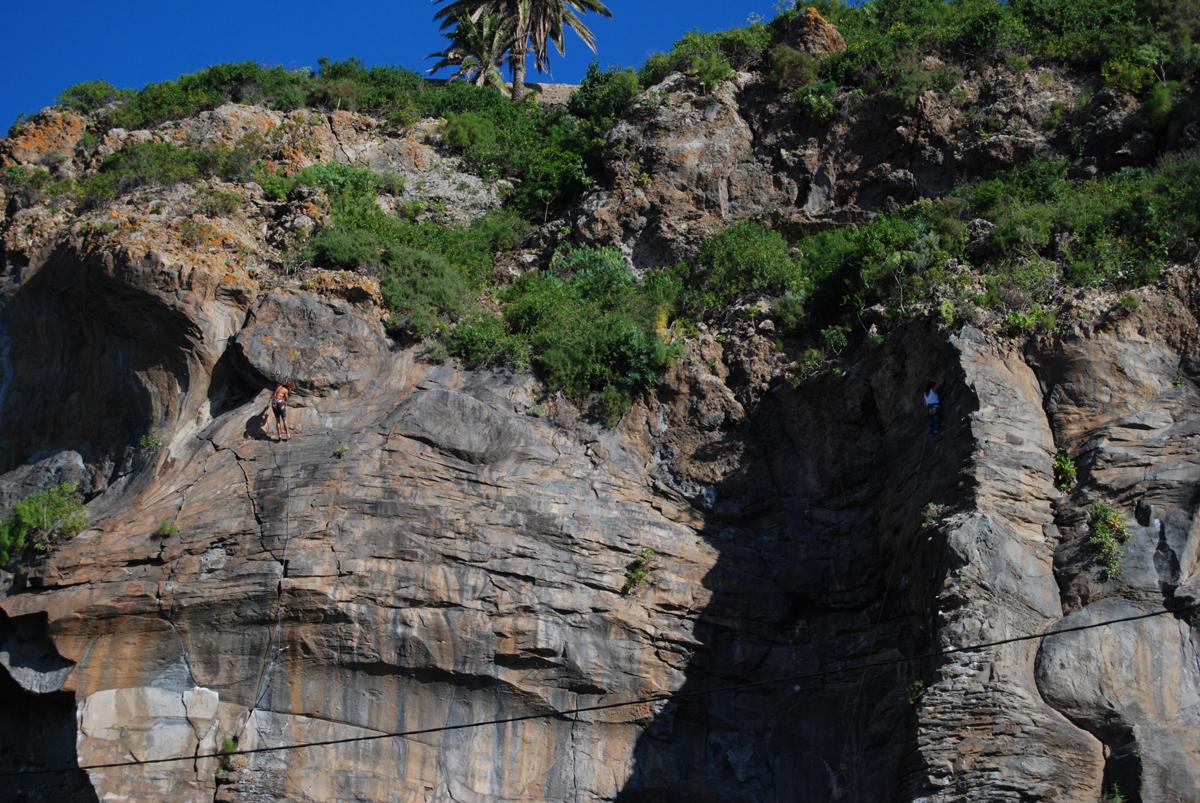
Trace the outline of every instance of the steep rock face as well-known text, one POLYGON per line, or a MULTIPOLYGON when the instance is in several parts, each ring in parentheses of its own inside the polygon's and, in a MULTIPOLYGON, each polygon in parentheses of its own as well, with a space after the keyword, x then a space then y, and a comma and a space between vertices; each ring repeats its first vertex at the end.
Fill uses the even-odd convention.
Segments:
MULTIPOLYGON (((836 376, 803 385, 771 384, 770 362, 754 340, 711 341, 616 431, 530 416, 530 380, 430 368, 388 345, 372 304, 311 296, 294 290, 224 292, 218 261, 189 264, 185 286, 168 258, 135 263, 130 248, 106 248, 74 269, 99 273, 92 294, 141 299, 142 321, 97 317, 97 343, 110 345, 133 325, 154 327, 156 336, 127 337, 129 381, 143 390, 147 412, 105 412, 162 421, 166 448, 136 457, 90 505, 94 526, 13 578, 2 608, 16 628, 4 643, 13 717, 51 716, 47 728, 72 728, 78 763, 206 754, 235 736, 242 748, 365 736, 539 713, 546 719, 404 739, 87 773, 94 794, 216 799, 718 799, 937 800, 1095 800, 1103 778, 1152 800, 1186 800, 1195 783, 1189 750, 1198 684, 1188 626, 1166 619, 1037 644, 1030 641, 929 663, 917 655, 1156 607, 1193 581, 1195 546, 1190 527, 1190 453, 1175 446, 1188 424, 1193 324, 1155 313, 1187 300, 1186 286, 1148 299, 1139 316, 1111 317, 1025 353, 968 329, 955 336, 915 323, 836 376), (1092 497, 1115 495, 1125 506, 1142 499, 1120 582, 1101 581, 1080 540, 1078 513, 1092 497), (671 690, 688 693, 797 674, 805 680, 572 717, 554 712, 671 690), (298 382, 291 444, 271 442, 263 384, 289 376, 298 382), (1064 502, 1051 485, 1054 441, 1080 451, 1082 488, 1064 502), (931 377, 945 383, 946 434, 928 439, 919 392, 931 377), (651 585, 621 593, 635 555, 652 548, 651 585), (1130 469, 1158 449, 1164 459, 1158 479, 1130 469), (1096 654, 1113 656, 1086 673, 1062 671, 1096 654), (845 663, 891 662, 865 673, 841 671, 845 663), (155 537, 160 521, 174 522, 180 535, 155 537)), ((30 266, 5 309, 14 320, 31 320, 43 271, 68 271, 60 256, 30 266)), ((28 366, 62 350, 59 339, 28 339, 28 366)), ((66 754, 50 747, 25 762, 60 765, 66 754)), ((53 429, 61 448, 82 447, 70 429, 53 429)), ((74 411, 50 406, 45 420, 58 424, 74 411)), ((41 332, 69 323, 44 315, 41 332)), ((30 468, 5 479, 29 483, 30 468)))
MULTIPOLYGON (((769 332, 749 324, 687 340, 680 360, 614 431, 578 421, 569 403, 541 398, 531 378, 431 366, 386 337, 373 279, 314 269, 303 282, 280 271, 287 245, 329 211, 318 191, 274 201, 247 184, 241 210, 223 219, 202 212, 193 187, 161 189, 74 217, 46 206, 5 206, 0 364, 0 506, 68 478, 90 489, 92 526, 78 538, 20 556, 21 572, 0 575, 0 710, 4 769, 181 757, 181 762, 19 779, 11 796, 199 800, 767 800, 1092 801, 1111 782, 1143 800, 1195 800, 1199 676, 1190 617, 1162 617, 931 659, 929 652, 1128 616, 1198 599, 1194 442, 1197 374, 1194 269, 1178 270, 1131 315, 1102 296, 1055 336, 1025 345, 916 320, 891 333, 884 346, 846 357, 845 373, 791 386, 769 332), (1088 505, 1115 503, 1131 528, 1118 577, 1105 577, 1086 545, 1088 505), (275 443, 266 404, 272 382, 295 379, 291 443, 275 443), (929 439, 920 393, 930 379, 944 383, 945 433, 929 439), (236 738, 243 749, 309 741, 361 739, 303 750, 200 759, 236 738), (1052 459, 1059 448, 1077 457, 1081 482, 1065 496, 1053 488, 1052 459), (576 714, 573 709, 672 691, 678 699, 576 714), (527 720, 393 738, 384 735, 514 717, 527 720), (647 583, 633 582, 648 548, 647 583)), ((920 124, 897 133, 890 120, 831 132, 796 161, 805 132, 770 128, 745 77, 701 99, 677 76, 662 87, 676 106, 645 98, 621 136, 649 172, 591 197, 589 237, 620 243, 635 260, 659 261, 685 251, 732 217, 769 215, 805 224, 936 189, 983 159, 1012 160, 1047 145, 1022 133, 1067 87, 1050 82, 1043 97, 1011 84, 971 85, 1006 115, 1006 127, 985 142, 963 142, 941 98, 923 98, 920 124)), ((114 140, 236 142, 247 134, 275 137, 281 163, 294 168, 318 159, 453 176, 453 167, 359 114, 291 115, 232 105, 148 132, 110 132, 114 140)), ((19 158, 65 168, 35 141, 19 158)))
MULTIPOLYGON (((1040 360, 1049 416, 1060 444, 1078 459, 1081 486, 1059 504, 1057 520, 1064 536, 1054 558, 1067 612, 1062 627, 1122 617, 1195 601, 1196 570, 1195 489, 1200 476, 1200 458, 1195 447, 1196 417, 1195 359, 1198 329, 1192 308, 1177 299, 1195 296, 1190 272, 1178 272, 1169 279, 1174 293, 1149 295, 1133 314, 1120 307, 1104 310, 1061 340, 1040 360), (1123 547, 1119 575, 1110 578, 1093 559, 1086 544, 1089 506, 1098 500, 1116 506, 1131 535, 1123 547)), ((1196 718, 1200 713, 1200 679, 1193 634, 1183 621, 1153 619, 1047 640, 1038 659, 1038 681, 1046 699, 1104 742, 1110 754, 1107 779, 1146 801, 1184 801, 1200 795, 1200 767, 1196 767, 1196 718)))

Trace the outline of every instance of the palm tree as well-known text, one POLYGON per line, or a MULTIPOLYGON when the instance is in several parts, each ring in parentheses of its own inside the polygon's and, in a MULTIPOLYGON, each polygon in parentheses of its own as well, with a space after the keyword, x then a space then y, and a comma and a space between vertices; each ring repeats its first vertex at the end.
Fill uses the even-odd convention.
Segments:
POLYGON ((571 28, 591 50, 595 53, 595 36, 580 18, 579 13, 594 12, 610 18, 612 13, 601 0, 435 0, 446 4, 435 13, 435 19, 441 19, 443 30, 452 27, 457 19, 466 18, 477 20, 486 14, 497 13, 515 22, 515 37, 511 48, 510 61, 513 75, 512 98, 518 101, 525 95, 526 56, 532 51, 537 70, 548 71, 549 47, 552 43, 561 55, 565 54, 565 30, 571 28))
POLYGON ((441 59, 428 72, 433 73, 448 66, 457 68, 448 80, 469 80, 478 86, 490 86, 502 92, 505 88, 501 69, 504 61, 513 44, 515 27, 513 20, 500 14, 493 12, 482 14, 476 20, 467 15, 454 19, 454 28, 445 35, 451 40, 446 50, 431 54, 427 57, 441 59))

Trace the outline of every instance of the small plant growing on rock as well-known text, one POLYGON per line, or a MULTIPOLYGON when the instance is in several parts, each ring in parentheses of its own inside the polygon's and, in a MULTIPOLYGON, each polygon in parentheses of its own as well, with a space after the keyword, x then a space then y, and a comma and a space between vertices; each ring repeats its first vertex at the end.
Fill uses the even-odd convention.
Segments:
POLYGON ((148 433, 141 436, 138 443, 139 449, 145 452, 153 452, 157 451, 163 447, 164 442, 161 436, 155 433, 148 433))
POLYGON ((232 755, 236 753, 240 742, 236 736, 229 737, 225 737, 221 740, 219 750, 220 756, 218 767, 215 773, 217 780, 224 780, 234 768, 232 760, 232 755))
POLYGON ((936 528, 944 516, 947 510, 947 505, 931 502, 925 506, 922 512, 922 527, 925 529, 931 529, 936 528))
POLYGON ((801 354, 797 360, 794 374, 792 378, 793 385, 797 386, 808 380, 817 376, 830 365, 825 351, 815 347, 810 347, 801 354))
POLYGON ((1114 784, 1106 789, 1103 793, 1100 799, 1100 803, 1126 803, 1126 799, 1119 786, 1114 784))
POLYGON ((721 82, 733 77, 734 71, 726 58, 719 53, 706 53, 697 55, 692 59, 689 72, 696 78, 697 82, 704 93, 711 94, 721 82))
POLYGON ((923 680, 915 680, 906 688, 906 701, 909 706, 915 706, 920 699, 924 692, 926 685, 923 680))
POLYGON ((240 209, 244 202, 242 197, 234 192, 207 189, 203 189, 197 192, 197 208, 204 214, 211 217, 228 217, 240 209))
POLYGON ((179 535, 180 530, 174 523, 167 519, 163 519, 153 534, 159 538, 167 538, 179 535))
POLYGON ((653 568, 651 563, 655 555, 654 550, 648 547, 643 549, 631 564, 627 567, 625 581, 621 591, 622 594, 628 594, 640 587, 649 584, 650 574, 653 568))
POLYGON ((1090 522, 1090 531, 1088 542, 1100 562, 1104 564, 1106 575, 1111 578, 1119 572, 1122 546, 1130 537, 1124 518, 1116 508, 1104 502, 1096 502, 1089 508, 1090 522))
POLYGON ((940 303, 938 310, 939 318, 942 324, 946 326, 952 326, 956 318, 956 308, 952 300, 946 299, 940 303))
POLYGON ((1065 493, 1070 491, 1076 483, 1077 473, 1075 462, 1065 451, 1059 450, 1055 458, 1053 467, 1055 487, 1060 491, 1065 493))
POLYGON ((350 444, 342 443, 333 451, 333 456, 339 459, 344 458, 351 450, 350 444))
POLYGON ((1134 312, 1140 308, 1141 302, 1139 297, 1132 293, 1125 293, 1119 298, 1118 303, 1122 309, 1129 313, 1134 312))

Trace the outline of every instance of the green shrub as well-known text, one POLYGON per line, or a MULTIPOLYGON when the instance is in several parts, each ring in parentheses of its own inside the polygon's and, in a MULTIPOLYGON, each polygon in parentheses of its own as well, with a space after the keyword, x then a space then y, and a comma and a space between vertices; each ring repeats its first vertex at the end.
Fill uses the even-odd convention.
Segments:
POLYGON ((174 523, 167 519, 163 519, 155 530, 154 535, 159 538, 167 538, 177 536, 180 531, 178 527, 174 523))
POLYGON ((788 92, 819 81, 819 58, 809 53, 781 43, 774 46, 770 51, 770 78, 777 91, 781 93, 788 92))
MULTIPOLYGON (((459 82, 434 86, 410 71, 384 67, 367 68, 354 58, 340 63, 321 59, 319 71, 292 71, 248 63, 219 65, 166 82, 150 84, 135 93, 115 92, 101 81, 66 89, 62 101, 76 108, 113 100, 116 104, 102 116, 102 125, 143 128, 186 117, 226 102, 256 103, 279 109, 310 107, 371 112, 405 124, 423 116, 455 118, 470 114, 450 132, 451 143, 488 174, 517 180, 509 204, 527 216, 545 219, 573 201, 592 180, 592 172, 600 169, 599 141, 622 97, 636 87, 630 72, 598 76, 577 103, 583 121, 561 109, 544 109, 533 103, 513 103, 490 89, 459 82)), ((111 197, 114 193, 97 187, 92 197, 111 197)))
POLYGON ((939 526, 946 514, 948 509, 947 505, 933 502, 929 502, 922 511, 922 519, 921 524, 924 529, 933 529, 939 526))
POLYGON ((848 343, 849 327, 845 326, 829 326, 821 330, 820 335, 821 343, 826 353, 832 353, 835 357, 840 355, 843 350, 847 347, 848 343))
POLYGON ((126 128, 146 128, 168 120, 186 117, 229 101, 261 105, 286 110, 306 105, 307 89, 313 78, 307 71, 290 72, 280 67, 266 68, 252 62, 217 65, 198 72, 185 75, 176 80, 150 84, 129 96, 127 100, 106 117, 109 124, 126 128))
POLYGON ((57 180, 50 172, 43 168, 32 168, 24 166, 9 166, 0 169, 0 184, 7 192, 10 198, 21 198, 23 206, 61 197, 69 197, 75 190, 75 184, 69 180, 57 180))
POLYGON ((624 583, 621 590, 622 595, 628 594, 640 587, 650 583, 650 574, 653 569, 652 562, 655 556, 654 549, 648 548, 643 548, 627 568, 624 583))
POLYGON ((1103 564, 1108 577, 1115 577, 1119 570, 1123 544, 1128 541, 1130 536, 1124 518, 1116 508, 1104 502, 1095 502, 1089 509, 1089 518, 1090 526, 1088 543, 1099 562, 1103 564))
POLYGON ((1126 803, 1126 799, 1119 786, 1114 784, 1105 788, 1100 799, 1100 803, 1126 803))
POLYGON ((836 118, 837 110, 832 98, 834 88, 833 84, 825 82, 805 86, 792 94, 792 100, 800 112, 810 120, 819 123, 824 123, 836 118))
POLYGON ((713 236, 701 247, 688 280, 689 307, 697 312, 725 305, 748 293, 758 292, 779 296, 787 291, 803 291, 804 285, 800 271, 790 254, 788 244, 779 233, 752 221, 739 221, 713 236))
POLYGON ((85 113, 95 111, 117 101, 127 99, 133 94, 131 90, 119 89, 107 81, 97 80, 72 85, 61 91, 57 97, 56 104, 64 108, 85 113))
POLYGON ((551 390, 560 390, 576 400, 594 396, 599 415, 613 425, 635 396, 653 387, 675 353, 656 333, 664 310, 673 309, 680 290, 678 278, 668 271, 653 272, 638 284, 615 249, 571 248, 557 254, 548 271, 527 273, 503 293, 504 318, 511 332, 526 343, 531 362, 551 390))
POLYGON ((41 535, 48 539, 55 536, 73 537, 87 528, 89 522, 87 514, 76 492, 76 485, 69 483, 63 483, 53 488, 30 495, 15 504, 7 520, 0 524, 0 564, 7 564, 15 552, 24 548, 30 536, 41 535))
POLYGON ((779 319, 784 331, 792 331, 800 329, 807 321, 807 293, 797 290, 788 290, 773 303, 773 312, 779 319))
POLYGON ((1146 121, 1147 127, 1156 132, 1162 132, 1167 129, 1175 106, 1175 94, 1178 90, 1178 83, 1163 84, 1157 82, 1152 84, 1142 100, 1142 114, 1146 121))
POLYGON ((710 94, 724 81, 732 77, 734 72, 729 63, 722 55, 714 53, 698 55, 692 59, 688 72, 696 78, 698 84, 703 91, 710 94))
POLYGON ((830 364, 828 357, 822 349, 815 347, 809 347, 800 354, 796 361, 796 367, 793 382, 798 385, 821 374, 830 364))
POLYGON ((505 365, 520 369, 529 364, 528 345, 520 338, 509 334, 503 318, 493 313, 479 310, 460 321, 446 339, 449 353, 460 358, 469 368, 505 365))
POLYGON ((659 83, 673 72, 683 72, 696 75, 705 91, 710 91, 720 81, 732 75, 734 69, 748 69, 758 64, 776 37, 775 31, 765 25, 758 23, 745 28, 713 33, 690 32, 676 42, 669 53, 651 56, 638 74, 642 86, 649 87, 659 83))
POLYGON ((1055 487, 1060 491, 1065 493, 1070 491, 1075 485, 1077 477, 1077 469, 1074 461, 1066 451, 1059 450, 1056 455, 1053 466, 1054 480, 1055 487))
POLYGON ((211 217, 227 217, 234 214, 244 205, 244 198, 236 192, 202 189, 197 193, 197 207, 200 212, 211 217))
POLYGON ((152 452, 161 449, 164 445, 164 441, 162 437, 156 433, 146 433, 141 436, 138 443, 139 449, 148 452, 152 452))
POLYGON ((248 181, 252 176, 253 164, 260 155, 255 144, 247 143, 231 148, 219 146, 199 148, 156 142, 132 143, 106 158, 97 173, 83 180, 78 186, 78 195, 84 206, 94 206, 138 188, 165 186, 215 177, 230 181, 248 181))
POLYGON ((946 326, 952 326, 956 319, 956 308, 953 301, 946 299, 941 302, 938 308, 938 313, 941 323, 946 326))
POLYGON ((391 328, 418 339, 425 337, 437 330, 440 323, 457 318, 467 309, 473 295, 464 274, 442 255, 404 246, 396 246, 387 253, 387 261, 381 272, 380 290, 385 302, 392 311, 391 328))
POLYGON ((515 247, 526 235, 529 227, 512 212, 488 212, 468 226, 445 226, 431 222, 415 222, 388 215, 375 203, 381 187, 395 191, 395 181, 364 170, 337 165, 316 165, 290 177, 279 177, 267 184, 274 195, 285 195, 298 185, 323 187, 330 194, 331 220, 311 237, 306 247, 306 256, 317 264, 344 269, 367 269, 379 272, 381 294, 393 313, 391 324, 394 331, 419 339, 445 329, 472 306, 474 298, 490 277, 495 252, 515 247))
POLYGON ((602 137, 629 106, 641 88, 636 73, 632 69, 601 70, 596 62, 592 62, 579 88, 570 98, 568 105, 569 112, 587 124, 590 137, 602 137))
POLYGON ((463 154, 471 164, 486 174, 513 178, 519 181, 510 199, 511 205, 528 217, 544 220, 580 194, 592 181, 588 166, 599 164, 598 146, 592 133, 574 117, 564 112, 543 111, 533 106, 513 104, 498 98, 494 105, 485 108, 447 109, 447 122, 442 131, 443 140, 450 148, 463 154))

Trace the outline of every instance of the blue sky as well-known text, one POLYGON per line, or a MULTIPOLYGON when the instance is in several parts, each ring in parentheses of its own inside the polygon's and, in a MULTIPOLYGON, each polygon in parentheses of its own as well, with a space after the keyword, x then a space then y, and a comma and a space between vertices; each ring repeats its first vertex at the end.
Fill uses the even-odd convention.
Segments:
MULTIPOLYGON (((0 131, 5 131, 19 113, 32 112, 52 103, 59 90, 71 84, 101 78, 123 87, 139 87, 149 82, 166 80, 217 63, 249 60, 288 67, 314 66, 319 56, 339 60, 355 55, 369 65, 394 65, 422 71, 432 64, 423 57, 442 48, 443 41, 433 20, 433 0, 399 0, 362 4, 328 2, 260 0, 209 0, 200 4, 139 0, 108 2, 74 0, 48 5, 27 0, 9 4, 5 11, 5 69, 0 72, 0 131)), ((665 50, 688 29, 717 30, 743 25, 751 13, 773 18, 775 0, 608 0, 614 18, 587 17, 599 40, 596 58, 603 66, 638 65, 652 52, 665 50)), ((554 58, 552 80, 571 82, 580 79, 593 56, 573 34, 568 34, 566 59, 554 58)))

